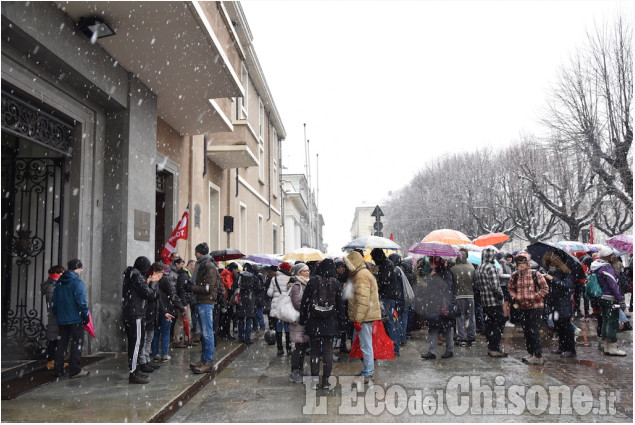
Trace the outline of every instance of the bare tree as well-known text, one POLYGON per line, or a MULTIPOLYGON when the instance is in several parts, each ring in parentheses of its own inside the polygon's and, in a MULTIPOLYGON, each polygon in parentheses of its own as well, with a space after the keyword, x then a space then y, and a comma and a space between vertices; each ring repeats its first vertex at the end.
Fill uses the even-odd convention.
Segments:
POLYGON ((506 202, 501 206, 512 219, 515 227, 513 232, 516 237, 533 243, 537 241, 551 239, 557 232, 558 218, 549 211, 542 202, 538 200, 527 181, 522 178, 519 170, 524 167, 531 169, 541 163, 536 154, 532 155, 528 147, 518 144, 509 148, 499 156, 499 160, 506 171, 501 177, 501 186, 506 202))
POLYGON ((519 162, 520 177, 529 184, 533 193, 549 212, 565 224, 568 228, 568 239, 575 240, 579 239, 580 230, 594 221, 605 194, 604 185, 595 183, 595 174, 591 168, 587 166, 586 158, 579 150, 562 148, 563 143, 559 140, 551 140, 542 146, 534 140, 524 140, 523 144, 532 147, 525 149, 527 156, 519 162))
POLYGON ((609 195, 604 200, 598 210, 598 214, 595 222, 594 223, 595 227, 608 235, 614 235, 624 233, 633 227, 633 211, 626 209, 624 203, 619 199, 613 195, 609 195))
POLYGON ((568 66, 561 69, 560 82, 553 92, 553 97, 544 121, 562 140, 568 149, 575 149, 584 153, 593 172, 597 174, 609 193, 624 203, 627 210, 632 210, 633 175, 631 167, 632 163, 630 152, 633 137, 631 107, 633 90, 631 26, 619 17, 612 28, 602 27, 596 28, 595 34, 589 34, 587 49, 579 51, 568 66))

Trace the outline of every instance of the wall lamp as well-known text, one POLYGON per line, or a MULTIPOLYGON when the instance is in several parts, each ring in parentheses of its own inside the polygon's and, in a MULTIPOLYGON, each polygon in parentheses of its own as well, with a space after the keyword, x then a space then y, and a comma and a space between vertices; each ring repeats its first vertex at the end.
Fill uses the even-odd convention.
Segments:
POLYGON ((84 33, 88 37, 92 39, 95 38, 95 39, 107 37, 115 35, 115 31, 100 17, 80 17, 79 21, 77 24, 78 29, 84 33))

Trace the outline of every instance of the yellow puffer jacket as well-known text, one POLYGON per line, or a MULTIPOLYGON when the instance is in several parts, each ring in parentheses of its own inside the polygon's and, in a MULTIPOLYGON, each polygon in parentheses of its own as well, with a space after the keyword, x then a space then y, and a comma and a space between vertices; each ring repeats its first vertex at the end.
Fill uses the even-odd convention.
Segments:
POLYGON ((349 319, 354 322, 372 322, 377 320, 381 320, 381 311, 379 301, 377 282, 372 274, 368 269, 361 255, 357 252, 353 252, 344 258, 346 264, 350 272, 350 276, 354 285, 353 296, 348 301, 348 311, 349 319))

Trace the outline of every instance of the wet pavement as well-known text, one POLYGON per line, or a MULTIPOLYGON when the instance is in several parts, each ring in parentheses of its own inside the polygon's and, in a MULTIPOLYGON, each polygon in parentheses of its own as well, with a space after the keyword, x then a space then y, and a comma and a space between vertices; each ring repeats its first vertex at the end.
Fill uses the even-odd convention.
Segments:
MULTIPOLYGON (((66 377, 19 396, 13 400, 2 401, 2 422, 146 422, 171 416, 165 412, 170 409, 175 410, 173 401, 186 397, 188 389, 209 379, 209 374, 196 375, 189 370, 189 362, 200 360, 200 344, 190 349, 172 349, 170 353, 172 359, 167 363, 160 363, 161 368, 150 374, 150 383, 146 385, 128 384, 127 357, 125 353, 112 353, 99 363, 86 367, 91 372, 88 377, 72 380, 66 377)), ((219 340, 214 360, 222 365, 246 348, 243 344, 219 340)))
MULTIPOLYGON (((518 328, 506 328, 503 345, 511 355, 507 359, 488 358, 485 338, 479 334, 475 347, 455 347, 455 358, 424 361, 419 356, 427 351, 426 331, 416 332, 396 360, 376 361, 374 388, 352 383, 361 368, 361 362, 343 355, 333 369, 333 375, 339 378, 334 390, 307 390, 305 385, 288 383, 290 360, 288 356, 276 357, 274 348, 261 343, 252 345, 206 387, 170 418, 170 422, 262 422, 265 417, 268 422, 452 422, 463 420, 481 422, 632 422, 632 332, 618 333, 621 345, 629 354, 625 357, 608 357, 598 351, 594 323, 578 322, 584 329, 578 338, 578 356, 573 359, 563 359, 549 352, 558 343, 543 335, 543 345, 546 361, 545 366, 528 366, 519 360, 526 355, 523 334, 518 328), (515 385, 526 389, 525 406, 509 397, 505 408, 488 412, 484 394, 470 398, 468 411, 449 405, 461 395, 447 386, 454 376, 454 383, 464 379, 478 379, 481 387, 498 388, 503 395, 515 385), (528 398, 528 394, 542 394, 535 386, 545 388, 565 385, 572 393, 579 385, 588 385, 594 401, 575 404, 570 413, 565 411, 567 404, 563 403, 561 414, 547 406, 534 406, 528 398), (616 393, 615 411, 605 406, 612 393, 616 393), (423 400, 428 396, 428 408, 415 405, 417 400, 423 400), (399 404, 399 393, 405 396, 403 404, 399 404), (440 394, 446 401, 439 404, 440 394), (605 391, 604 398, 600 397, 600 391, 605 391)), ((445 348, 440 346, 437 354, 442 354, 445 348)))
MULTIPOLYGON (((426 331, 415 331, 397 359, 376 361, 374 386, 364 385, 357 376, 362 361, 337 353, 341 360, 334 364, 332 380, 337 379, 334 390, 310 390, 310 385, 288 383, 290 357, 276 355, 276 347, 268 345, 260 338, 250 347, 234 342, 219 341, 216 357, 220 370, 216 375, 193 375, 189 369, 188 362, 199 360, 200 347, 171 350, 172 360, 153 373, 150 385, 129 385, 125 353, 114 354, 86 368, 92 372, 89 377, 73 380, 65 379, 45 385, 15 399, 2 401, 2 421, 7 422, 143 422, 151 421, 190 422, 454 422, 632 422, 633 363, 632 332, 618 333, 621 348, 628 352, 627 357, 608 357, 598 351, 594 322, 575 321, 584 330, 577 338, 578 357, 564 360, 549 352, 557 342, 543 334, 544 366, 527 366, 519 360, 525 355, 523 333, 518 328, 506 328, 502 344, 511 357, 500 359, 488 358, 484 336, 478 335, 475 347, 456 347, 454 358, 423 361, 419 355, 427 351, 426 331), (556 403, 541 404, 546 399, 541 395, 557 398, 550 387, 558 387, 567 400, 560 415, 555 409, 556 403), (588 395, 580 385, 588 386, 588 395), (473 391, 478 384, 482 392, 473 391), (496 404, 499 397, 505 404, 496 404)), ((438 355, 442 354, 445 347, 439 346, 438 355)))

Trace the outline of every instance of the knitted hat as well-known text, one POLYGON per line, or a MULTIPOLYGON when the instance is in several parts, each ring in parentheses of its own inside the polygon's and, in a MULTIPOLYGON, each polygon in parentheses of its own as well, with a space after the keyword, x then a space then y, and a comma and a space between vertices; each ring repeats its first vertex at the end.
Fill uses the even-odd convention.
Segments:
POLYGON ((284 270, 282 271, 290 272, 291 270, 291 266, 288 262, 284 262, 279 265, 279 269, 284 270))
POLYGON ((205 255, 209 254, 209 247, 207 243, 204 242, 199 244, 195 247, 195 252, 205 255))
MULTIPOLYGON (((601 258, 607 257, 614 254, 614 250, 607 246, 602 246, 598 251, 598 256, 601 258)), ((69 264, 69 270, 70 268, 70 262, 69 264)))
POLYGON ((292 268, 291 270, 293 275, 298 275, 303 268, 307 267, 307 265, 305 263, 301 262, 300 263, 296 263, 292 268))
POLYGON ((83 267, 82 262, 78 259, 73 259, 68 262, 68 270, 73 270, 82 269, 83 267))
POLYGON ((147 272, 150 268, 151 264, 150 260, 146 257, 145 256, 141 256, 136 259, 134 265, 132 266, 138 270, 139 270, 142 275, 146 274, 147 272))

